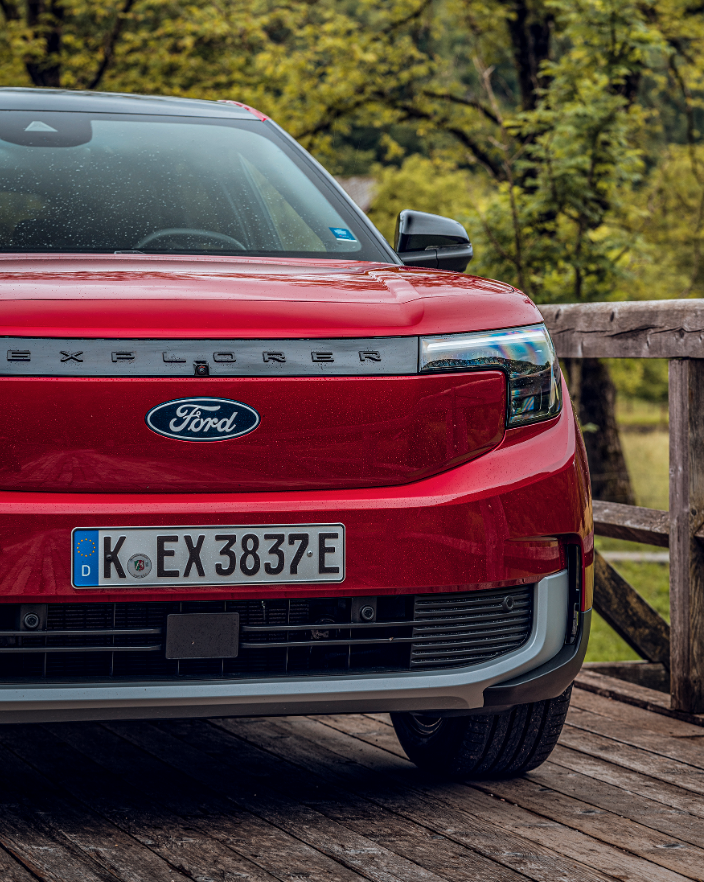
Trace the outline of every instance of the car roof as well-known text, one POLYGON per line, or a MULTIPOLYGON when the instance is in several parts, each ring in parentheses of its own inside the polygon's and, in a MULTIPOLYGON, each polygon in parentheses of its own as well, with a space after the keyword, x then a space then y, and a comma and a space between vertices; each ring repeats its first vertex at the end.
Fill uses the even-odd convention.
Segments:
POLYGON ((75 111, 94 113, 114 113, 246 119, 266 119, 257 111, 235 101, 213 101, 165 96, 61 90, 57 89, 5 87, 0 89, 0 110, 75 111))

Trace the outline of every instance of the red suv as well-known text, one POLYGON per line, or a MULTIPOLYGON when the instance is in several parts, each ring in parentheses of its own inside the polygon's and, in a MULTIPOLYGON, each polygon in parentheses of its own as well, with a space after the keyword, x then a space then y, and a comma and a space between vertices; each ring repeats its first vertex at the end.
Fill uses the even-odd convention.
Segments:
POLYGON ((518 774, 541 763, 556 743, 589 635, 593 554, 589 481, 584 450, 551 341, 533 302, 507 284, 461 274, 473 253, 464 227, 452 220, 412 211, 401 212, 394 251, 327 173, 276 124, 242 103, 4 88, 0 93, 0 249, 2 446, 0 456, 0 721, 28 721, 390 711, 402 745, 416 764, 442 773, 473 777, 518 774))

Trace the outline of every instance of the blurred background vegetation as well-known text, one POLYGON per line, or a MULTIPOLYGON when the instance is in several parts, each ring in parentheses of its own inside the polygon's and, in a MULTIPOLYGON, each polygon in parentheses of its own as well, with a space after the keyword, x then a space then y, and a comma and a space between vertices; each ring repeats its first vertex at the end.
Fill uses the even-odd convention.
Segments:
MULTIPOLYGON (((409 207, 450 216, 466 224, 476 249, 471 272, 512 282, 538 302, 701 297, 704 293, 704 141, 703 136, 704 6, 696 0, 291 0, 102 0, 0 0, 0 84, 152 93, 244 101, 273 116, 339 178, 355 181, 373 221, 391 241, 397 211, 409 207)), ((587 361, 564 365, 587 442, 596 497, 667 509, 667 366, 663 361, 587 361)), ((624 562, 617 567, 664 615, 667 611, 667 568, 665 564, 624 562)), ((597 625, 591 658, 627 658, 633 655, 605 626, 597 625)), ((625 543, 601 542, 604 550, 624 550, 625 543)))

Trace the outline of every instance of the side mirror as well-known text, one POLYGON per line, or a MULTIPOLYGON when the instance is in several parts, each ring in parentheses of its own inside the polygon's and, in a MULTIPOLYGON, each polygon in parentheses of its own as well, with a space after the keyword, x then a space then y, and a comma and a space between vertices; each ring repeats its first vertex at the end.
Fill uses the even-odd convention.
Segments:
POLYGON ((452 219, 428 213, 411 210, 402 210, 397 219, 394 241, 394 249, 405 265, 463 272, 472 258, 473 250, 468 234, 460 223, 452 219))

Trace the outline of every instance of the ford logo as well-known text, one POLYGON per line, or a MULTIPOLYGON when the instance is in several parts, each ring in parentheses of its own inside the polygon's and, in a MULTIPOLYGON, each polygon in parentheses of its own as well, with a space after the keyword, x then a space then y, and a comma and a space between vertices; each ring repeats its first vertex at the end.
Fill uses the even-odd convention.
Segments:
POLYGON ((259 425, 260 417, 256 410, 245 404, 229 399, 202 397, 178 399, 159 404, 147 413, 145 419, 147 426, 156 433, 169 438, 194 442, 221 441, 239 437, 250 433, 259 425))

